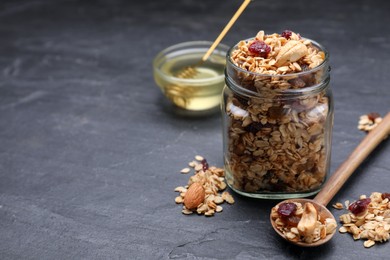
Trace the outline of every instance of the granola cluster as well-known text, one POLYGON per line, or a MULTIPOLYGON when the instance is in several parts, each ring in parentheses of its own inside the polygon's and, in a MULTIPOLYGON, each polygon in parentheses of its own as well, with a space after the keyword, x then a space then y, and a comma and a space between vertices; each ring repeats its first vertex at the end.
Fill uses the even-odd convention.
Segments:
MULTIPOLYGON (((282 36, 276 33, 269 35, 265 35, 263 31, 259 31, 254 39, 246 41, 240 41, 238 44, 236 49, 232 51, 231 58, 232 62, 237 66, 247 71, 256 73, 270 75, 282 75, 305 71, 314 68, 323 63, 325 56, 324 52, 313 47, 311 40, 301 38, 301 36, 292 32, 288 38, 282 36), (251 46, 257 42, 264 42, 270 49, 270 51, 266 57, 261 57, 264 56, 251 51, 251 46)), ((280 88, 297 88, 304 87, 304 80, 297 82, 284 82, 284 84, 270 84, 271 87, 280 88)))
POLYGON ((358 124, 358 129, 362 131, 369 132, 375 128, 382 120, 382 118, 380 115, 380 114, 374 112, 372 113, 367 114, 360 116, 360 118, 358 124))
POLYGON ((252 91, 253 95, 249 95, 236 91, 225 94, 226 126, 227 130, 226 137, 225 157, 228 183, 236 190, 253 193, 276 192, 305 192, 314 191, 320 187, 325 179, 328 167, 331 120, 329 98, 326 91, 326 84, 319 91, 305 92, 310 86, 320 86, 328 77, 328 64, 324 65, 325 55, 323 51, 319 49, 309 40, 301 38, 298 34, 291 32, 287 38, 277 34, 266 35, 261 30, 253 40, 241 41, 231 53, 231 64, 227 66, 227 74, 231 81, 243 88, 252 91), (251 46, 257 41, 263 42, 259 46, 270 53, 266 55, 251 46), (287 90, 301 90, 300 94, 295 93, 283 94, 287 90), (264 43, 269 47, 264 49, 264 43))
MULTIPOLYGON (((187 186, 180 186, 175 188, 175 192, 180 192, 180 195, 175 198, 175 202, 178 204, 183 204, 182 214, 189 215, 196 212, 200 215, 204 214, 206 216, 213 216, 216 212, 220 212, 224 209, 220 204, 226 202, 232 205, 235 201, 231 194, 225 190, 227 186, 224 180, 224 176, 225 174, 223 169, 212 166, 210 168, 207 162, 202 156, 197 155, 194 161, 189 162, 189 167, 194 168, 194 175, 190 176, 187 186), (191 194, 189 194, 190 189, 193 184, 198 184, 199 188, 193 190, 191 194), (186 207, 186 196, 188 198, 192 196, 186 207), (192 208, 188 208, 190 204, 192 208)), ((191 168, 185 168, 180 171, 183 175, 191 172, 191 168)))
POLYGON ((310 244, 322 239, 326 238, 326 235, 333 234, 337 226, 336 221, 332 218, 321 219, 320 215, 314 205, 308 202, 303 205, 298 202, 287 203, 288 204, 294 204, 293 210, 286 213, 286 210, 279 208, 284 206, 284 204, 278 205, 272 208, 271 217, 275 224, 277 229, 282 232, 286 239, 295 242, 302 242, 310 244))
MULTIPOLYGON (((353 235, 354 240, 365 239, 364 247, 368 248, 374 245, 378 242, 385 242, 389 240, 390 236, 390 193, 385 193, 373 192, 368 199, 365 195, 360 196, 360 200, 356 202, 363 200, 369 200, 369 202, 365 208, 359 212, 349 212, 340 216, 340 220, 343 225, 339 230, 340 233, 349 233, 353 235)), ((353 211, 354 209, 348 201, 346 201, 346 207, 353 211)))

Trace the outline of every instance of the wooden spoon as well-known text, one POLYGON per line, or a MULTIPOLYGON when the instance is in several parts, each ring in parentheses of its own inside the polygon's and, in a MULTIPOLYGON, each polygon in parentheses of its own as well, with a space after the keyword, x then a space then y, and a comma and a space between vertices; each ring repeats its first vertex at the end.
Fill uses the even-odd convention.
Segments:
MULTIPOLYGON (((317 210, 321 219, 331 218, 335 220, 334 216, 332 214, 326 207, 326 206, 356 169, 373 150, 380 143, 390 134, 390 111, 378 126, 368 133, 367 135, 355 149, 348 158, 336 171, 330 178, 322 189, 313 200, 309 199, 291 199, 280 202, 277 206, 283 203, 290 202, 298 202, 303 205, 308 202, 312 203, 317 210)), ((278 230, 276 224, 270 216, 271 223, 275 231, 282 237, 293 244, 304 247, 314 247, 319 246, 329 241, 333 236, 336 230, 331 234, 329 234, 324 238, 312 243, 296 242, 288 240, 280 230, 278 230)))

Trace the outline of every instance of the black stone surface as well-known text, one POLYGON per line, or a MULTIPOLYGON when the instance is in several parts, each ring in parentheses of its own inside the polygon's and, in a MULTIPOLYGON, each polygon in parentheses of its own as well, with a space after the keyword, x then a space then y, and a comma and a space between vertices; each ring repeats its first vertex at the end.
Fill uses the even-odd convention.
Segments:
MULTIPOLYGON (((188 118, 176 113, 166 102, 153 80, 151 61, 158 52, 169 45, 190 40, 213 40, 240 4, 239 0, 85 1, 16 0, 0 2, 0 259, 299 259, 386 259, 390 253, 389 242, 366 250, 361 241, 354 241, 350 236, 337 233, 330 243, 315 249, 295 247, 276 236, 269 224, 269 211, 276 201, 252 200, 235 195, 236 203, 232 206, 225 205, 223 212, 211 218, 181 215, 181 206, 174 204, 174 188, 187 182, 188 176, 177 173, 197 154, 204 155, 212 165, 222 166, 221 118, 218 114, 206 117, 188 118)), ((254 35, 262 28, 268 33, 291 29, 324 44, 331 54, 332 86, 335 99, 335 119, 332 155, 332 171, 337 168, 365 135, 356 129, 359 115, 374 111, 384 114, 389 110, 390 27, 389 1, 295 1, 268 0, 252 2, 223 41, 228 46, 254 35)), ((390 143, 386 140, 359 168, 332 202, 354 200, 361 194, 369 194, 374 191, 390 192, 390 143)), ((330 208, 337 218, 343 212, 330 208)))

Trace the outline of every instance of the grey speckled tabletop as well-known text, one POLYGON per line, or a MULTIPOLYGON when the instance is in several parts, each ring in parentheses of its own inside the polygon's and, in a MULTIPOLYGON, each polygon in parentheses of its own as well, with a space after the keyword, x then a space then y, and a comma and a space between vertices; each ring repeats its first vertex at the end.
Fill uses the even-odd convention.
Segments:
MULTIPOLYGON (((213 40, 242 1, 197 0, 121 1, 33 0, 29 1, 14 0, 0 2, 0 259, 291 259, 386 259, 390 253, 390 243, 364 249, 362 241, 355 241, 348 235, 336 234, 331 242, 319 248, 309 249, 294 247, 275 235, 268 222, 269 212, 276 201, 247 199, 234 194, 237 202, 212 218, 182 215, 180 206, 174 204, 174 188, 185 183, 189 177, 178 173, 195 154, 203 154, 212 165, 222 166, 222 136, 220 115, 192 118, 180 116, 164 99, 152 78, 152 59, 161 49, 176 43, 191 40, 213 40)), ((331 82, 335 100, 335 117, 331 169, 335 170, 365 135, 356 129, 359 115, 374 111, 383 114, 390 110, 389 79, 390 58, 389 1, 308 1, 256 0, 251 4, 222 42, 228 45, 252 36, 261 28, 270 33, 289 28, 321 43, 331 52, 331 82)), ((361 194, 369 194, 374 191, 390 192, 390 145, 388 141, 383 143, 359 168, 333 201, 354 200, 361 194)), ((331 209, 337 218, 343 212, 331 209)))

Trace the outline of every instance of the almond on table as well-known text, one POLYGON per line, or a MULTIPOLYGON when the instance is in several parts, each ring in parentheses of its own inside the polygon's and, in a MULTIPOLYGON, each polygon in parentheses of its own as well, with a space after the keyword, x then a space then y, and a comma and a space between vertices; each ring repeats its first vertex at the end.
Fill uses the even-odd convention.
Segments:
MULTIPOLYGON (((177 204, 183 204, 182 214, 190 215, 195 212, 199 214, 199 215, 212 216, 216 213, 222 212, 223 207, 219 205, 225 202, 225 201, 230 204, 234 204, 234 199, 230 193, 225 190, 227 186, 224 180, 225 173, 224 169, 213 166, 210 167, 207 161, 203 156, 197 155, 193 161, 188 164, 194 170, 194 174, 190 177, 186 186, 180 186, 175 188, 175 192, 180 192, 179 196, 174 199, 177 204), (223 194, 219 192, 224 191, 223 194)), ((184 168, 180 173, 190 173, 191 169, 189 168, 184 168)))

